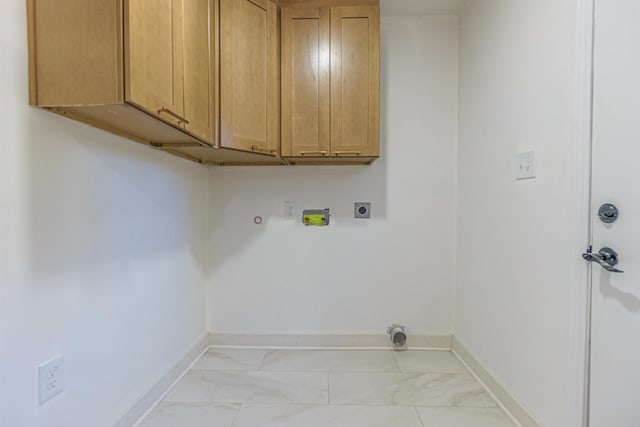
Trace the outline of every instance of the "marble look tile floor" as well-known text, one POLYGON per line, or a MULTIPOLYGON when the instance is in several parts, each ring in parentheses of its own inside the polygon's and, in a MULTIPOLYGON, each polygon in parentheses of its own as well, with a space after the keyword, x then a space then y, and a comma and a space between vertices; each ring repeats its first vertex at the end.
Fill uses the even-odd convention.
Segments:
POLYGON ((213 348, 206 352, 143 421, 137 427, 516 427, 458 359, 450 351, 418 351, 396 352, 389 350, 270 350, 213 348))

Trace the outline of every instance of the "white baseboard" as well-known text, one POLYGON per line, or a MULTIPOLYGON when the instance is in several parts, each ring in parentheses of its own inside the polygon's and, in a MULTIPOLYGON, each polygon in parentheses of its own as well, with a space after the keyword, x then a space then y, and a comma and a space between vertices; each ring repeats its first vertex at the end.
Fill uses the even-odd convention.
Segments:
MULTIPOLYGON (((291 348, 322 348, 326 349, 333 348, 355 348, 393 348, 388 335, 269 335, 245 335, 212 333, 210 337, 210 345, 216 346, 268 347, 291 348)), ((452 336, 448 335, 439 336, 423 335, 408 335, 408 349, 452 349, 452 336)))
POLYGON ((526 408, 511 395, 471 354, 454 336, 453 341, 453 352, 471 371, 493 396, 507 413, 522 427, 541 427, 541 424, 528 412, 526 408))
POLYGON ((135 403, 119 421, 115 423, 113 427, 131 427, 136 425, 156 404, 171 388, 176 381, 180 379, 193 363, 195 363, 200 357, 209 347, 210 338, 208 334, 204 334, 182 359, 167 373, 144 395, 135 403))

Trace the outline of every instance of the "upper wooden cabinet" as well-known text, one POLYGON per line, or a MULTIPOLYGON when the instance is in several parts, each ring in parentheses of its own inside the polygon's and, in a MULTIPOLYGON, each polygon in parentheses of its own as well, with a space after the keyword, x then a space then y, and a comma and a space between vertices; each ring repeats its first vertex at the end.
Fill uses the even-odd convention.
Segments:
POLYGON ((267 0, 221 0, 221 145, 227 148, 278 155, 280 142, 280 96, 278 10, 277 4, 267 0))
POLYGON ((123 45, 123 34, 118 29, 123 27, 123 14, 122 3, 111 0, 98 0, 90 2, 83 0, 66 0, 62 1, 30 0, 28 4, 29 18, 30 70, 30 104, 43 107, 112 104, 124 102, 123 45))
POLYGON ((375 6, 342 6, 327 8, 284 8, 282 15, 282 155, 297 163, 326 163, 322 158, 332 158, 329 162, 337 162, 340 157, 342 162, 367 163, 379 156, 379 8, 375 6))
POLYGON ((190 118, 185 129, 198 137, 217 145, 216 129, 218 128, 218 94, 219 87, 218 78, 218 54, 216 46, 218 26, 216 8, 216 3, 211 0, 182 0, 189 3, 189 6, 184 8, 184 27, 183 31, 184 51, 184 116, 190 118))
POLYGON ((356 7, 335 7, 331 9, 331 140, 332 154, 336 156, 352 156, 375 157, 379 156, 379 57, 379 36, 380 28, 378 7, 358 6, 356 7))
POLYGON ((192 160, 212 164, 240 164, 369 163, 379 156, 379 0, 352 0, 362 6, 346 6, 351 0, 143 0, 27 0, 29 25, 30 104, 192 160))
POLYGON ((215 164, 282 164, 280 159, 257 153, 245 153, 222 148, 218 142, 219 100, 218 96, 219 82, 219 4, 217 0, 28 0, 30 56, 30 104, 196 161, 215 164))
POLYGON ((125 99, 152 114, 157 115, 182 127, 189 122, 184 113, 184 85, 183 0, 125 0, 125 99))
POLYGON ((282 157, 330 157, 330 54, 329 49, 330 27, 330 8, 301 9, 287 8, 282 11, 282 157))

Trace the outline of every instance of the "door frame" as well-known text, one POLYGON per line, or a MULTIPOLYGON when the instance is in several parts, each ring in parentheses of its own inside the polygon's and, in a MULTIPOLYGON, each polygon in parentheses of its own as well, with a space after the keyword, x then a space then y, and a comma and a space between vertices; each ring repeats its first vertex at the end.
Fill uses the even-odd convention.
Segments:
POLYGON ((568 395, 567 425, 573 427, 587 427, 589 423, 589 387, 592 279, 592 267, 583 261, 580 254, 591 247, 592 239, 592 192, 593 101, 594 87, 595 6, 596 0, 577 0, 577 21, 575 87, 575 138, 569 151, 572 154, 569 167, 574 181, 572 187, 572 208, 571 217, 574 221, 571 231, 572 251, 570 255, 572 275, 570 294, 571 299, 569 333, 569 351, 568 370, 569 376, 568 395))

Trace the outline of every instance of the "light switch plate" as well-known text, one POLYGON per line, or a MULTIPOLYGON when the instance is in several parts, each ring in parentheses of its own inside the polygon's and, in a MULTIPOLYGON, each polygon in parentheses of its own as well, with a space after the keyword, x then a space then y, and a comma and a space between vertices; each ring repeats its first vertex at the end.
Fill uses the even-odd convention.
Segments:
POLYGON ((516 180, 535 179, 536 177, 535 152, 536 151, 532 150, 518 154, 516 161, 516 180))
POLYGON ((284 204, 284 218, 288 220, 293 220, 298 219, 298 214, 297 203, 294 201, 285 201, 284 204))

